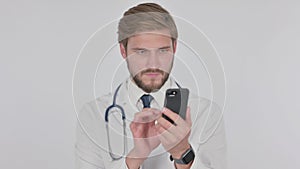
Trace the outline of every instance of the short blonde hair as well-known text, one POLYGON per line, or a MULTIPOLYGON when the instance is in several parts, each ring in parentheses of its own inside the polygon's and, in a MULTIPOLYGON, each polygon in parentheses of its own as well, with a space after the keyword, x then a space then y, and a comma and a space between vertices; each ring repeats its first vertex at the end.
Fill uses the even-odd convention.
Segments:
POLYGON ((152 31, 166 29, 170 31, 170 35, 172 39, 173 42, 176 41, 178 37, 178 33, 176 25, 172 17, 167 10, 160 6, 160 5, 153 3, 143 3, 131 8, 122 15, 124 16, 120 19, 118 27, 118 42, 123 44, 126 50, 127 48, 128 38, 137 33, 149 31, 152 31))

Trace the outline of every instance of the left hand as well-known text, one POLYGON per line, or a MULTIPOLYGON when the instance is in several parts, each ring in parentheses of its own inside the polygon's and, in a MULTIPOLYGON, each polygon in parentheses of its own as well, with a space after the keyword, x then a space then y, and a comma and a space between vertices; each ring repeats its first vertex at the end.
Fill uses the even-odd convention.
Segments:
POLYGON ((190 111, 190 109, 188 106, 186 113, 186 120, 182 119, 179 115, 171 111, 170 109, 164 108, 163 113, 175 122, 175 124, 174 125, 167 120, 165 118, 161 117, 157 120, 156 128, 160 135, 159 138, 162 144, 166 151, 167 151, 171 154, 173 158, 180 158, 183 153, 188 149, 190 148, 190 145, 188 140, 190 135, 191 126, 192 126, 190 111))

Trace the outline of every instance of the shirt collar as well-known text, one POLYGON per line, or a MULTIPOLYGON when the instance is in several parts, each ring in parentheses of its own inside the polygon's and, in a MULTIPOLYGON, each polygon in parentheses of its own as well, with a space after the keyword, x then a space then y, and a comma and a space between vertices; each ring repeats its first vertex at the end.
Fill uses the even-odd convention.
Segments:
POLYGON ((127 88, 129 100, 135 105, 136 105, 140 98, 143 94, 149 94, 153 96, 155 101, 157 102, 160 107, 163 107, 165 95, 166 90, 173 87, 178 88, 176 84, 174 79, 169 77, 168 79, 163 86, 159 90, 155 92, 149 93, 144 92, 142 89, 137 86, 131 77, 127 79, 127 88))

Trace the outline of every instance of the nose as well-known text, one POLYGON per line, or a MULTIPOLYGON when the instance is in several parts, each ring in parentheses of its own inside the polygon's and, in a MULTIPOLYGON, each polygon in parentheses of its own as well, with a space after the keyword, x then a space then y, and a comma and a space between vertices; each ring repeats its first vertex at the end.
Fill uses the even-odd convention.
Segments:
POLYGON ((152 51, 151 52, 151 53, 149 57, 148 56, 147 65, 145 65, 149 68, 159 68, 161 63, 160 64, 160 59, 158 54, 156 53, 158 52, 152 51))

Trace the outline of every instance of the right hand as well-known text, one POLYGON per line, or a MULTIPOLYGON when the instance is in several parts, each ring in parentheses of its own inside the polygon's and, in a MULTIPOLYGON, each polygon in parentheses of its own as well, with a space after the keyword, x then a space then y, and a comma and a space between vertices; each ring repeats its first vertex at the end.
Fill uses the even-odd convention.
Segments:
POLYGON ((130 129, 133 135, 134 139, 134 147, 129 153, 126 158, 127 165, 130 166, 138 166, 142 164, 143 162, 154 149, 161 143, 159 139, 159 134, 156 129, 155 124, 155 120, 157 120, 160 116, 161 118, 161 111, 151 108, 145 108, 140 112, 136 113, 133 120, 130 125, 130 129))

